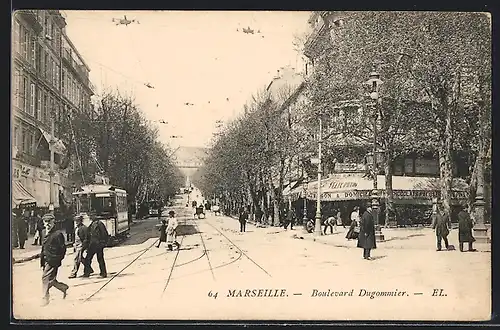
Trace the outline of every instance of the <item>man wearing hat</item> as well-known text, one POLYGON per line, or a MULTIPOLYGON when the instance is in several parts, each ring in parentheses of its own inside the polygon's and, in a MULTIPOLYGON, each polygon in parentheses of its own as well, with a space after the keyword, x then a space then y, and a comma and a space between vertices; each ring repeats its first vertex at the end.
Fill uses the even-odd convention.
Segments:
MULTIPOLYGON (((88 227, 83 224, 83 216, 79 215, 81 216, 76 217, 75 221, 76 225, 74 245, 74 250, 75 254, 74 261, 74 266, 72 271, 69 277, 71 279, 76 277, 78 271, 81 263, 85 265, 85 259, 83 255, 88 248, 89 244, 89 232, 88 227)), ((90 266, 90 273, 94 272, 90 266)))
POLYGON ((169 216, 167 226, 167 246, 170 251, 174 250, 173 249, 173 245, 177 245, 176 246, 178 249, 180 245, 176 240, 176 230, 178 226, 178 222, 176 218, 175 217, 175 213, 172 209, 170 212, 169 210, 169 216))
POLYGON ((65 239, 63 234, 55 229, 55 217, 49 213, 43 216, 44 225, 46 229, 46 236, 43 241, 40 257, 40 264, 43 269, 42 281, 43 287, 43 301, 42 306, 49 304, 49 290, 52 286, 55 287, 63 293, 63 299, 65 298, 69 287, 64 283, 57 281, 57 273, 62 261, 65 257, 66 251, 65 239))
POLYGON ((372 260, 370 255, 371 249, 376 249, 375 230, 375 224, 374 220, 373 211, 371 205, 367 203, 366 207, 366 211, 363 212, 360 221, 360 231, 359 231, 357 247, 363 248, 363 258, 366 260, 372 260))

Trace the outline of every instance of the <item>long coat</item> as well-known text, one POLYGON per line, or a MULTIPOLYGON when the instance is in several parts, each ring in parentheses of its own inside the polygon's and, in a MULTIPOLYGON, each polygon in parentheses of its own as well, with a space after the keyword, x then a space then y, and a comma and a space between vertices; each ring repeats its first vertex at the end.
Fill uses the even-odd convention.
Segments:
POLYGON ((20 241, 26 241, 28 237, 27 238, 28 225, 25 217, 21 217, 20 219, 19 217, 18 228, 17 226, 18 236, 20 241))
POLYGON ((176 241, 176 230, 178 226, 178 222, 176 218, 174 217, 172 217, 168 219, 168 221, 166 230, 167 238, 167 243, 170 244, 176 241))
POLYGON ((166 229, 167 229, 167 225, 162 223, 159 229, 160 233, 160 236, 159 241, 162 242, 166 242, 167 238, 166 229))
POLYGON ((375 225, 373 215, 370 211, 366 210, 362 216, 360 222, 360 231, 359 233, 357 247, 367 249, 372 249, 376 248, 375 231, 375 225))
POLYGON ((475 239, 472 234, 473 223, 471 218, 468 213, 463 210, 461 211, 460 211, 458 215, 459 229, 459 242, 473 242, 476 240, 475 239))
POLYGON ((439 213, 440 214, 437 214, 433 217, 432 228, 435 229, 436 236, 441 237, 447 237, 449 233, 449 230, 447 224, 447 220, 444 215, 439 213))

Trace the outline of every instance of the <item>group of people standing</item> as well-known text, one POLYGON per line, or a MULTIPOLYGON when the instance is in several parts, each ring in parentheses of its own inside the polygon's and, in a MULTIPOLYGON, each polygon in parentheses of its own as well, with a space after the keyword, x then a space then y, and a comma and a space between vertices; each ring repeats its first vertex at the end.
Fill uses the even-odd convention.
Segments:
POLYGON ((44 227, 43 222, 41 216, 40 217, 41 212, 36 210, 34 211, 26 210, 21 210, 19 209, 12 213, 13 224, 12 229, 12 244, 14 248, 24 249, 30 230, 34 233, 34 240, 32 245, 36 245, 41 244, 44 227))
MULTIPOLYGON (((347 240, 354 239, 358 239, 357 247, 363 248, 363 258, 371 261, 371 250, 376 248, 375 225, 373 212, 371 205, 367 204, 366 210, 360 212, 360 208, 356 207, 351 214, 351 225, 346 236, 347 240)), ((474 239, 472 232, 474 223, 466 209, 463 206, 458 214, 458 234, 459 248, 461 252, 465 252, 463 244, 468 243, 468 251, 473 252, 477 250, 473 248, 474 239)), ((450 230, 450 223, 443 209, 436 212, 433 216, 432 223, 432 227, 435 231, 437 242, 437 251, 442 251, 442 241, 444 241, 446 250, 454 250, 453 246, 449 244, 448 237, 450 230)))

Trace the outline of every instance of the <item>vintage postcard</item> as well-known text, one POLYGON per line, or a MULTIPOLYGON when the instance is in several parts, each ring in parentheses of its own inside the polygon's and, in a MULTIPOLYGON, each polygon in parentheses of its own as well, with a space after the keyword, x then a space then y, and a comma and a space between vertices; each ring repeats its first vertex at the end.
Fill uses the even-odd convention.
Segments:
POLYGON ((47 10, 19 10, 12 12, 12 123, 12 316, 17 320, 105 320, 362 321, 485 321, 491 318, 491 20, 489 13, 385 11, 73 11, 47 10))

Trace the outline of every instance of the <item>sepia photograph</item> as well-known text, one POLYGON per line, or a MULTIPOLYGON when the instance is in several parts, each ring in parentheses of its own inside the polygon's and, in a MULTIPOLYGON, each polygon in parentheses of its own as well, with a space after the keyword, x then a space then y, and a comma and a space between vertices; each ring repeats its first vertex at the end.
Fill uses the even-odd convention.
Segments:
POLYGON ((24 9, 11 12, 11 322, 26 320, 75 321, 304 321, 488 321, 492 318, 491 233, 492 201, 492 36, 490 12, 384 11, 252 11, 94 10, 24 9))

